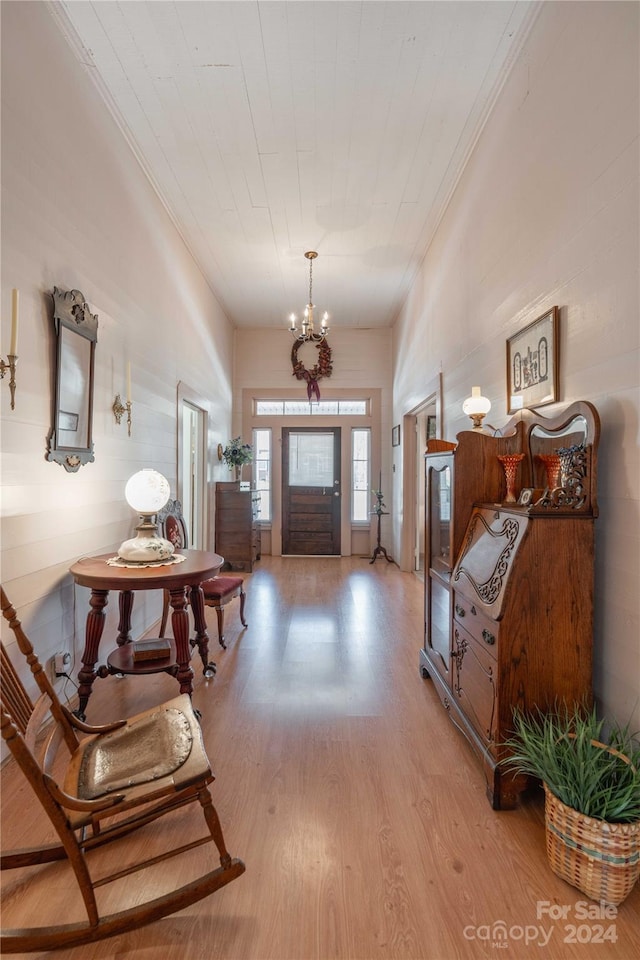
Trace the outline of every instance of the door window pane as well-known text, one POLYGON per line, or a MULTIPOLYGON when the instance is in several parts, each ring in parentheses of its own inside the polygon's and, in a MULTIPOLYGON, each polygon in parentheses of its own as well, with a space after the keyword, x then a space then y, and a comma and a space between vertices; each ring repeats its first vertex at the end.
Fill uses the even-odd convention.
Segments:
POLYGON ((284 416, 294 416, 299 415, 308 416, 311 412, 311 406, 309 402, 300 400, 301 401, 284 401, 284 416))
POLYGON ((266 401, 268 400, 258 400, 256 403, 256 415, 263 416, 282 416, 284 408, 284 401, 280 400, 266 401))
POLYGON ((291 433, 289 440, 289 486, 333 487, 333 450, 334 438, 332 433, 326 434, 297 434, 291 433))

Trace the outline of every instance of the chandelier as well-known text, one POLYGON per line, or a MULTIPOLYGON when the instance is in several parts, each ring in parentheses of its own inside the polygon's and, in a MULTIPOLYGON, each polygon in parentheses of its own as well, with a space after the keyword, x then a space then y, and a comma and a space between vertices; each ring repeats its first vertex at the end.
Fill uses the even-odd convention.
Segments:
POLYGON ((296 341, 320 343, 325 340, 330 328, 327 324, 329 317, 327 311, 323 313, 319 333, 314 332, 314 306, 312 298, 312 270, 313 260, 319 255, 314 251, 308 251, 304 255, 309 262, 309 295, 308 302, 304 310, 303 318, 299 328, 296 314, 290 314, 290 331, 296 341))

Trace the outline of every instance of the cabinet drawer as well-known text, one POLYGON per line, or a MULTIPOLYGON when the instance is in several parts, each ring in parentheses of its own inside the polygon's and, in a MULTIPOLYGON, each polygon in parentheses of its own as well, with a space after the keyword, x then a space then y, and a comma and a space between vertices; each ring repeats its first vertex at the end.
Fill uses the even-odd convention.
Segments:
POLYGON ((496 659, 497 654, 499 622, 491 619, 477 609, 474 603, 458 592, 454 592, 454 617, 463 629, 496 659))
POLYGON ((480 644, 456 623, 454 623, 452 653, 453 677, 453 691, 463 711, 485 743, 491 747, 495 743, 497 727, 497 663, 484 644, 480 644))

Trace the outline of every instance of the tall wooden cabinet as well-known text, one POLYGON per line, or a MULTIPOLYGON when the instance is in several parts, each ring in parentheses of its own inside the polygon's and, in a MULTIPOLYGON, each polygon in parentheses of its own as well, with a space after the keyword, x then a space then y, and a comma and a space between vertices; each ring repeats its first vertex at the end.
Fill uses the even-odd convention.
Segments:
POLYGON ((252 571, 254 563, 261 557, 261 540, 259 520, 260 495, 257 491, 241 489, 240 482, 216 482, 215 527, 215 551, 225 559, 225 567, 237 570, 252 571))
POLYGON ((589 702, 591 696, 593 609, 594 519, 597 515, 596 472, 599 418, 593 405, 580 401, 552 420, 525 410, 495 434, 471 429, 458 435, 456 445, 437 441, 438 451, 426 453, 426 493, 425 638, 420 660, 422 676, 431 678, 448 715, 468 740, 484 766, 489 799, 496 810, 513 807, 527 782, 499 765, 507 754, 503 744, 511 732, 514 707, 550 709, 557 702, 589 702), (518 503, 506 503, 506 476, 499 455, 522 454, 517 481, 518 503))

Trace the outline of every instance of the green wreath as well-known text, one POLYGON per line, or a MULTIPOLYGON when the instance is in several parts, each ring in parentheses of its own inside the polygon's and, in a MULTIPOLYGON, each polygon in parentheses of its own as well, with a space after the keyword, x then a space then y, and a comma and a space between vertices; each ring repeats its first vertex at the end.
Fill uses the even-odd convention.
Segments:
POLYGON ((318 381, 323 378, 329 378, 332 373, 332 356, 329 344, 326 339, 315 345, 319 352, 318 361, 310 370, 306 369, 302 361, 298 359, 298 350, 305 341, 297 340, 293 344, 291 352, 291 360, 294 376, 299 380, 305 380, 307 384, 307 391, 310 400, 313 393, 319 401, 320 393, 318 385, 318 381))

